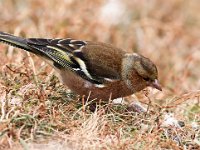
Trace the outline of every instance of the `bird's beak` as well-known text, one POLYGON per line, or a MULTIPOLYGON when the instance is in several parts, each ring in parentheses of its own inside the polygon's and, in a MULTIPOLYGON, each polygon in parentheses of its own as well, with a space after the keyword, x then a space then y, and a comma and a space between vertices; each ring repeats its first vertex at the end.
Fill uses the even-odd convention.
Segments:
POLYGON ((162 91, 161 85, 160 84, 156 78, 153 82, 151 82, 150 86, 159 90, 162 91))

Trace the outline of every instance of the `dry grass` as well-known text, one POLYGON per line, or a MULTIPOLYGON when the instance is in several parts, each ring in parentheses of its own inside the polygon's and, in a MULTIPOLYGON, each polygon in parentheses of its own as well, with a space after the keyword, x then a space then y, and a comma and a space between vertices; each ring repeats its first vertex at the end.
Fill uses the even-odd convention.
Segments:
POLYGON ((166 1, 154 0, 148 1, 125 0, 118 11, 112 15, 116 15, 120 18, 112 20, 113 16, 107 20, 104 16, 111 17, 102 8, 108 1, 92 0, 94 1, 86 0, 82 1, 72 0, 49 1, 32 0, 28 1, 0 0, 0 19, 1 31, 13 33, 16 35, 31 37, 73 37, 73 38, 107 42, 123 48, 130 52, 133 50, 142 54, 150 58, 157 64, 159 71, 159 77, 164 89, 162 93, 155 90, 149 89, 136 94, 138 100, 146 107, 148 106, 148 112, 143 114, 127 111, 126 106, 109 104, 104 106, 99 106, 96 112, 92 113, 80 102, 74 94, 60 84, 58 80, 53 74, 53 70, 37 57, 18 49, 14 49, 0 44, 0 142, 0 149, 119 149, 200 149, 200 71, 199 67, 200 61, 200 9, 199 0, 181 1, 183 0, 170 0, 166 1), (171 113, 173 117, 166 118, 171 113), (173 122, 173 118, 178 119, 173 122))

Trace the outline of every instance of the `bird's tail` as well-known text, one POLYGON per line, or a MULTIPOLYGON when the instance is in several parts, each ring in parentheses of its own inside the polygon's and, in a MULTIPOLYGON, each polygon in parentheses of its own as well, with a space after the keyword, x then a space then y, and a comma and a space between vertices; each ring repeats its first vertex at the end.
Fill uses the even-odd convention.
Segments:
POLYGON ((2 42, 15 47, 23 49, 27 51, 28 51, 32 52, 31 48, 27 45, 27 42, 25 38, 17 37, 13 35, 7 33, 1 32, 0 33, 0 42, 2 42))

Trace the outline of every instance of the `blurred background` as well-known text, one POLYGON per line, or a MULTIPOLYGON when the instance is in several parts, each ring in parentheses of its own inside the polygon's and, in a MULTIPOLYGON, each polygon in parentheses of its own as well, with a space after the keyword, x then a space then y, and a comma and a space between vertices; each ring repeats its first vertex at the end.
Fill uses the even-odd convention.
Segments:
MULTIPOLYGON (((0 0, 0 31, 6 32, 20 36, 27 37, 58 38, 71 38, 104 42, 112 44, 129 52, 137 52, 151 59, 157 65, 159 73, 159 79, 163 87, 163 92, 154 91, 150 98, 161 105, 159 108, 166 108, 168 104, 175 106, 172 111, 176 113, 182 120, 199 120, 200 112, 199 106, 200 88, 200 1, 198 0, 114 0, 36 0, 0 0), (178 100, 174 102, 174 97, 181 97, 178 100), (189 111, 194 109, 196 111, 189 111)), ((68 111, 71 106, 65 106, 63 102, 49 106, 52 102, 47 95, 51 94, 55 89, 51 91, 46 88, 42 93, 41 90, 32 91, 27 94, 21 94, 22 92, 26 93, 28 87, 29 91, 34 84, 31 74, 39 74, 38 79, 45 82, 48 77, 53 71, 49 66, 45 66, 45 75, 41 70, 44 65, 43 61, 33 55, 30 60, 26 52, 0 44, 0 67, 1 71, 0 78, 0 96, 5 98, 4 90, 11 94, 6 97, 12 101, 22 100, 22 105, 26 104, 26 108, 18 107, 8 107, 12 115, 16 112, 32 114, 34 111, 28 108, 33 108, 41 113, 36 117, 47 119, 46 124, 57 130, 70 129, 70 131, 77 131, 77 127, 82 131, 80 124, 85 121, 85 116, 80 116, 84 119, 78 121, 71 118, 69 114, 74 112, 68 111), (67 110, 64 117, 62 127, 58 121, 62 115, 58 106, 66 107, 61 110, 67 110), (24 101, 32 97, 33 102, 38 95, 38 106, 34 103, 30 106, 30 101, 24 101), (21 96, 20 98, 8 91, 13 91, 14 88, 18 88, 13 92, 21 96), (59 110, 55 116, 54 112, 55 110, 59 110), (71 121, 66 123, 66 117, 71 121), (44 106, 39 109, 42 102, 44 106), (55 118, 51 119, 53 113, 55 118), (56 109, 51 109, 55 105, 56 109)), ((34 135, 32 131, 36 131, 36 126, 31 126, 31 135, 30 134, 30 126, 26 127, 26 121, 18 123, 12 123, 12 128, 9 122, 0 129, 13 129, 9 135, 15 131, 19 131, 25 135, 21 136, 25 139, 30 136, 34 135), (24 123, 26 128, 22 130, 21 128, 24 123)), ((131 133, 130 126, 120 125, 116 125, 114 130, 111 123, 106 126, 112 126, 108 131, 118 132, 118 130, 125 126, 127 130, 124 141, 134 142, 139 139, 127 139, 131 133)), ((42 131, 50 131, 50 128, 45 128, 39 123, 43 120, 37 119, 38 127, 42 131)), ((100 134, 90 137, 104 138, 104 132, 106 136, 107 131, 101 130, 100 134)), ((148 143, 149 139, 148 135, 142 137, 141 141, 146 141, 148 146, 153 143, 148 143)), ((160 110, 152 106, 152 110, 156 114, 160 114, 160 110)), ((79 139, 79 142, 84 145, 86 141, 79 139)), ((120 144, 116 142, 116 147, 122 144, 127 144, 122 142, 120 144)), ((158 116, 151 116, 153 121, 158 116)), ((124 136, 119 130, 120 138, 124 136)), ((140 129, 138 133, 143 133, 140 129)), ((156 142, 152 144, 157 146, 156 142)), ((76 132, 78 136, 80 132, 76 132)), ((74 138, 76 142, 77 136, 74 138)))

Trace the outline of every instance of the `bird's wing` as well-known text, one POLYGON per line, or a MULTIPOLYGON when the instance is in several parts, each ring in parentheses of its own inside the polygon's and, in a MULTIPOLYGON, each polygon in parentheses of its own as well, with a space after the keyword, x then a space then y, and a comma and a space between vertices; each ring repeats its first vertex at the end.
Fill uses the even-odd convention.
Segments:
POLYGON ((112 81, 121 80, 121 66, 122 60, 125 54, 125 52, 124 51, 109 44, 102 43, 98 42, 94 42, 88 41, 87 43, 78 54, 78 52, 75 54, 79 56, 83 55, 86 61, 86 66, 88 66, 88 69, 91 74, 95 76, 99 76, 109 80, 112 81))
MULTIPOLYGON (((94 53, 94 49, 91 49, 89 44, 85 41, 70 39, 71 38, 63 39, 44 39, 34 38, 31 38, 27 39, 27 45, 32 49, 34 49, 44 53, 51 60, 53 60, 54 64, 52 64, 56 67, 65 68, 70 70, 74 72, 83 78, 95 84, 99 85, 108 82, 106 81, 117 80, 119 79, 119 75, 115 72, 113 68, 108 65, 104 64, 100 64, 96 65, 97 69, 97 70, 93 69, 95 65, 93 64, 100 63, 104 60, 98 61, 94 59, 90 60, 90 57, 85 53, 91 52, 89 53, 94 53), (100 65, 104 65, 104 67, 99 67, 97 66, 102 66, 100 65), (100 72, 99 69, 100 69, 102 70, 100 72), (108 75, 111 74, 110 76, 108 75)), ((99 51, 103 51, 106 49, 99 49, 99 51)))

